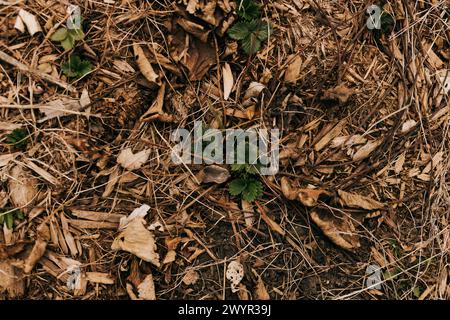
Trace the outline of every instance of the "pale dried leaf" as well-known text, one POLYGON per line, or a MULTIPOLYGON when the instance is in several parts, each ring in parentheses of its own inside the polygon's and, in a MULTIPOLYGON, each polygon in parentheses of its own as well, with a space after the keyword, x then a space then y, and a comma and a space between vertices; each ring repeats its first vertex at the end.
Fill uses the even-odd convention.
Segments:
POLYGON ((9 193, 10 198, 13 204, 17 208, 23 208, 29 206, 38 193, 37 187, 38 181, 20 166, 16 164, 12 169, 10 173, 10 177, 8 181, 9 193))
POLYGON ((229 64, 225 63, 222 70, 223 82, 223 92, 224 100, 228 99, 232 90, 234 82, 233 75, 229 64))
POLYGON ((336 100, 340 102, 342 104, 346 103, 348 100, 355 92, 354 90, 349 88, 343 84, 340 85, 334 88, 329 89, 325 91, 322 97, 323 100, 336 100))
POLYGON ((286 82, 295 84, 297 81, 299 79, 302 65, 302 60, 301 56, 297 54, 298 55, 292 55, 288 57, 289 64, 285 73, 285 77, 284 77, 286 82))
POLYGON ((125 149, 121 150, 118 156, 117 161, 122 167, 128 170, 135 170, 141 168, 141 167, 148 159, 150 155, 151 151, 150 149, 146 149, 141 151, 134 154, 133 153, 130 147, 125 149))
POLYGON ((359 149, 353 156, 353 161, 359 161, 367 158, 376 148, 382 144, 383 140, 384 139, 380 139, 376 140, 370 141, 360 148, 359 149))
POLYGON ((353 250, 360 247, 360 244, 353 225, 345 215, 341 220, 339 220, 331 216, 331 214, 319 214, 319 212, 315 210, 311 212, 311 218, 328 238, 334 243, 340 247, 344 249, 352 251, 353 250))
POLYGON ((137 287, 138 291, 138 295, 140 299, 145 300, 156 300, 155 286, 152 274, 150 272, 144 279, 137 287))
POLYGON ((199 277, 198 273, 195 270, 191 269, 187 271, 182 280, 184 284, 189 285, 195 284, 198 281, 199 277))
POLYGON ((0 293, 6 292, 10 298, 17 298, 23 295, 25 288, 25 284, 23 276, 21 270, 13 265, 13 260, 7 259, 0 262, 0 293))
POLYGON ((227 265, 226 277, 231 283, 231 289, 233 293, 239 291, 239 285, 244 276, 244 269, 241 263, 237 261, 232 261, 227 265))
POLYGON ((144 226, 145 222, 143 218, 139 217, 132 220, 120 234, 116 237, 111 246, 112 250, 121 250, 129 252, 146 261, 152 263, 158 267, 160 266, 159 255, 156 251, 157 248, 153 234, 144 226))
POLYGON ((27 29, 32 37, 35 33, 43 31, 40 25, 36 16, 23 9, 20 9, 19 14, 20 17, 23 22, 27 28, 27 29))
POLYGON ((134 56, 135 54, 137 60, 137 64, 141 72, 147 80, 153 83, 160 84, 160 81, 158 80, 159 76, 154 70, 150 62, 145 55, 144 51, 143 50, 140 46, 139 44, 135 43, 133 44, 134 56))
POLYGON ((368 197, 346 192, 342 190, 338 190, 339 201, 342 206, 353 208, 360 208, 368 210, 374 210, 386 208, 383 204, 373 199, 368 197))
POLYGON ((225 182, 230 178, 230 174, 228 170, 227 169, 217 165, 211 165, 202 169, 197 175, 197 180, 201 183, 212 183, 221 184, 225 182))

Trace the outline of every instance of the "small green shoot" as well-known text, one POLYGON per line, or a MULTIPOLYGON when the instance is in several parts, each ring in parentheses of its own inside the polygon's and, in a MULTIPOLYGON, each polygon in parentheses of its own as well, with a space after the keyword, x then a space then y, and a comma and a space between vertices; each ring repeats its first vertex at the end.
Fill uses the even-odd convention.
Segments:
POLYGON ((75 55, 72 55, 67 62, 63 63, 62 66, 62 72, 67 76, 71 78, 80 78, 88 73, 92 70, 92 66, 89 60, 82 60, 79 56, 75 55))
POLYGON ((253 202, 257 198, 262 195, 263 191, 263 187, 261 182, 254 178, 247 176, 243 176, 245 177, 235 179, 230 182, 229 187, 229 191, 232 196, 236 196, 241 195, 244 200, 249 202, 253 202))
POLYGON ((5 224, 8 229, 13 229, 15 219, 20 220, 24 220, 25 217, 24 216, 23 212, 20 210, 11 210, 13 211, 8 211, 5 213, 0 213, 0 226, 4 224, 5 224))
POLYGON ((74 48, 76 41, 82 40, 84 37, 84 33, 82 29, 68 29, 64 27, 62 27, 57 30, 51 37, 52 42, 53 41, 59 41, 62 47, 67 51, 68 51, 74 48))
POLYGON ((12 146, 17 149, 24 150, 29 142, 29 134, 26 129, 22 128, 18 128, 16 129, 15 129, 10 133, 6 135, 6 142, 7 144, 12 146))
POLYGON ((228 31, 228 34, 232 39, 240 41, 242 47, 246 54, 252 55, 259 51, 262 43, 268 38, 271 33, 271 25, 259 19, 260 14, 259 9, 259 5, 253 2, 253 0, 241 0, 241 1, 238 7, 238 22, 231 27, 228 31))
POLYGON ((237 13, 238 13, 239 18, 248 21, 254 20, 259 18, 260 14, 260 5, 256 4, 253 0, 241 0, 239 4, 237 13))
POLYGON ((232 180, 229 185, 229 192, 232 196, 236 196, 240 195, 245 201, 252 202, 257 198, 261 196, 263 192, 263 186, 261 182, 257 179, 256 175, 259 171, 260 164, 231 164, 231 170, 236 173, 239 177, 232 180))

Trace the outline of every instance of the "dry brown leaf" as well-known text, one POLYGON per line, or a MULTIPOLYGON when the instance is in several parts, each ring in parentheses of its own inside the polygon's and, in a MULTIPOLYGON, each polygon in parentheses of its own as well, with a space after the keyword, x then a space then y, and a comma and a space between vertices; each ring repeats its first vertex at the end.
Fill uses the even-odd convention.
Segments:
POLYGON ((37 188, 38 180, 32 176, 20 166, 16 164, 12 169, 10 173, 10 179, 8 180, 9 196, 11 201, 16 208, 24 208, 30 205, 36 196, 38 192, 37 188))
POLYGON ((353 156, 353 161, 359 161, 365 159, 379 146, 383 143, 383 139, 379 139, 367 142, 365 145, 360 148, 359 149, 353 156))
POLYGON ((0 155, 0 168, 7 165, 10 161, 14 160, 15 158, 19 153, 13 153, 11 154, 6 154, 0 155))
POLYGON ((140 46, 139 44, 135 43, 133 45, 134 54, 137 60, 137 64, 141 72, 147 80, 158 85, 160 85, 159 75, 155 72, 150 62, 145 55, 144 51, 143 50, 140 46))
POLYGON ((402 171, 403 167, 406 157, 405 158, 405 153, 402 153, 397 159, 394 166, 394 171, 397 175, 398 174, 402 171))
POLYGON ((39 106, 40 111, 46 115, 37 121, 41 123, 54 118, 67 115, 74 114, 78 113, 81 109, 85 107, 91 103, 88 92, 85 88, 81 94, 79 99, 65 98, 67 97, 60 98, 39 106))
POLYGON ((160 266, 159 255, 156 251, 157 248, 153 234, 144 227, 145 221, 142 217, 138 217, 129 222, 128 224, 122 232, 116 237, 111 246, 112 250, 123 250, 129 252, 146 261, 152 263, 158 267, 160 266))
POLYGON ((26 242, 17 242, 17 243, 10 245, 0 244, 0 260, 5 260, 13 257, 17 254, 21 252, 25 249, 26 242))
POLYGON ((355 232, 355 227, 346 215, 345 215, 339 219, 335 217, 329 213, 320 212, 314 209, 310 214, 311 218, 328 238, 334 243, 340 247, 344 249, 352 251, 360 247, 359 239, 355 232))
POLYGON ((223 82, 223 92, 224 100, 228 99, 232 90, 234 82, 233 75, 229 64, 225 63, 222 70, 223 82))
POLYGON ((24 262, 24 266, 23 270, 27 274, 31 272, 35 265, 44 254, 47 246, 47 244, 50 239, 50 232, 49 228, 44 221, 37 229, 37 238, 35 243, 30 253, 24 262))
MULTIPOLYGON (((36 16, 23 9, 20 9, 18 16, 22 21, 22 22, 27 28, 27 29, 32 37, 35 33, 43 31, 36 16)), ((20 25, 20 23, 17 24, 20 25)), ((24 32, 21 30, 20 30, 20 31, 24 32)))
POLYGON ((148 159, 150 155, 151 151, 150 149, 146 149, 141 151, 134 154, 133 153, 130 147, 125 149, 121 150, 118 156, 117 161, 122 167, 128 170, 136 170, 140 168, 148 159))
POLYGON ((189 75, 189 80, 194 81, 201 80, 208 71, 216 62, 216 49, 208 43, 204 43, 195 37, 190 39, 188 42, 188 47, 186 47, 186 37, 190 37, 182 28, 178 28, 176 24, 172 23, 173 24, 168 28, 171 33, 168 38, 170 54, 175 61, 180 62, 188 69, 189 75))
POLYGON ((340 204, 345 207, 356 208, 360 208, 368 210, 373 210, 382 209, 386 206, 375 200, 368 197, 346 192, 342 190, 338 190, 339 200, 340 204))
POLYGON ((339 121, 336 125, 329 129, 327 133, 318 141, 314 144, 314 149, 315 151, 319 151, 324 148, 327 144, 340 134, 342 130, 347 122, 346 119, 342 119, 344 120, 339 121))
POLYGON ((212 183, 221 184, 225 182, 230 178, 230 174, 228 170, 227 169, 217 165, 211 165, 202 169, 197 175, 197 180, 201 183, 212 183))
POLYGON ((152 274, 150 272, 144 279, 137 287, 139 299, 146 300, 156 300, 155 286, 152 274))
POLYGON ((242 199, 241 201, 243 214, 244 216, 245 223, 247 227, 251 227, 253 225, 255 218, 255 214, 253 206, 251 203, 242 199))
POLYGON ((21 269, 14 266, 14 261, 10 259, 7 259, 0 261, 0 293, 6 292, 10 298, 17 298, 21 297, 24 293, 25 289, 25 284, 21 269))
POLYGON ((257 283, 255 289, 255 299, 258 300, 270 300, 270 296, 262 279, 262 277, 257 274, 255 270, 252 270, 255 275, 257 278, 257 283))
POLYGON ((232 261, 228 264, 226 272, 226 277, 231 283, 231 289, 233 293, 239 291, 239 285, 244 276, 244 269, 242 264, 238 261, 232 261))
POLYGON ((97 272, 86 272, 86 278, 89 282, 103 284, 110 285, 115 283, 114 279, 111 275, 107 273, 97 272))
POLYGON ((198 281, 199 277, 198 273, 195 270, 191 269, 189 270, 188 270, 182 279, 183 283, 187 285, 191 285, 196 283, 198 281))
POLYGON ((340 85, 334 88, 329 89, 325 91, 322 97, 322 100, 331 100, 338 101, 342 104, 346 103, 350 97, 354 94, 354 90, 349 88, 343 84, 340 85))
POLYGON ((286 82, 295 84, 297 81, 299 79, 302 65, 302 60, 301 56, 297 54, 298 55, 292 55, 287 58, 289 64, 286 70, 284 78, 286 82))
POLYGON ((178 18, 177 20, 177 24, 179 25, 188 33, 199 39, 201 42, 206 43, 210 34, 211 30, 206 30, 203 26, 199 24, 184 18, 178 18))
POLYGON ((298 197, 301 203, 306 206, 311 207, 316 206, 320 196, 323 195, 327 194, 328 196, 328 191, 321 189, 299 189, 297 190, 298 194, 298 197))
POLYGON ((164 258, 162 263, 163 265, 166 264, 174 262, 176 258, 176 251, 174 250, 169 250, 164 258))
POLYGON ((246 101, 250 99, 258 96, 262 91, 265 87, 266 86, 258 82, 253 81, 250 84, 244 95, 243 101, 246 101))

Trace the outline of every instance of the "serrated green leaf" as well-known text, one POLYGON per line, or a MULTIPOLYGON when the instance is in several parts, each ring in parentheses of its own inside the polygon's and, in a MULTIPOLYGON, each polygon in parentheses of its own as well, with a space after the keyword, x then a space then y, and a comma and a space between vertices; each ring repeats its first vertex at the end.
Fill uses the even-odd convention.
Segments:
POLYGON ((54 33, 53 33, 50 39, 53 41, 64 41, 62 40, 66 39, 68 32, 66 28, 60 28, 54 33))
POLYGON ((247 185, 245 189, 245 190, 242 191, 242 195, 243 199, 249 202, 251 202, 261 195, 262 195, 263 189, 261 182, 257 180, 253 179, 247 181, 247 185))
POLYGON ((82 40, 84 38, 84 34, 82 30, 80 29, 69 29, 69 31, 68 31, 70 35, 73 39, 74 40, 82 40))
POLYGON ((260 49, 261 43, 259 39, 257 38, 256 34, 252 33, 246 37, 246 38, 241 41, 242 47, 242 48, 246 54, 251 55, 255 53, 260 49))
POLYGON ((92 70, 92 66, 89 60, 81 60, 80 56, 72 55, 69 59, 69 61, 62 64, 62 71, 66 76, 71 77, 81 77, 88 73, 92 70))
POLYGON ((61 42, 61 46, 67 51, 71 50, 74 46, 75 41, 74 40, 70 34, 67 34, 67 37, 63 40, 61 42))
POLYGON ((10 212, 5 215, 5 219, 6 225, 8 229, 12 229, 13 228, 14 220, 13 214, 14 213, 10 212))
POLYGON ((235 179, 229 183, 229 193, 234 196, 236 196, 240 194, 246 189, 247 185, 247 183, 245 179, 235 179))
POLYGON ((266 40, 272 32, 271 25, 266 23, 262 21, 260 21, 257 26, 256 30, 255 31, 256 35, 261 42, 266 40))
POLYGON ((247 35, 251 32, 249 28, 249 23, 247 22, 239 22, 235 24, 228 30, 228 35, 233 39, 237 40, 241 40, 247 37, 247 35))
POLYGON ((260 15, 260 6, 252 0, 242 0, 239 2, 238 9, 238 16, 246 20, 250 20, 257 19, 260 15))

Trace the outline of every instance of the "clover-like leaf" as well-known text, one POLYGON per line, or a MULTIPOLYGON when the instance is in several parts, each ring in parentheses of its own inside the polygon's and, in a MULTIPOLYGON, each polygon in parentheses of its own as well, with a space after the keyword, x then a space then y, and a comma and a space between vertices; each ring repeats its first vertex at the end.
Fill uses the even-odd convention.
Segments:
POLYGON ((64 41, 62 40, 66 39, 68 32, 66 28, 60 28, 54 33, 53 33, 50 39, 53 41, 64 41))
POLYGON ((62 47, 67 51, 71 50, 74 46, 75 42, 71 35, 69 34, 67 34, 67 37, 63 40, 61 42, 62 47))

